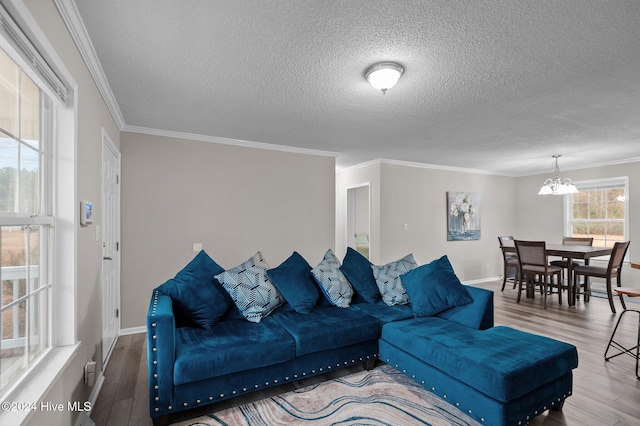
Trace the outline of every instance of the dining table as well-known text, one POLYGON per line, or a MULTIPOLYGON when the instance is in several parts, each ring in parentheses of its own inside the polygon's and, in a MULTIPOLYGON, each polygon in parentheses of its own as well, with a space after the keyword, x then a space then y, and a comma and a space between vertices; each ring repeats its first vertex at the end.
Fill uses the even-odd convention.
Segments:
MULTIPOLYGON (((558 243, 546 243, 546 252, 547 256, 558 256, 566 259, 567 263, 567 280, 568 300, 569 306, 574 306, 576 302, 577 289, 573 284, 573 271, 574 259, 583 260, 588 265, 591 258, 610 255, 612 252, 612 248, 583 245, 565 245, 558 243)), ((515 243, 512 241, 507 241, 503 242, 504 251, 516 253, 515 243)))

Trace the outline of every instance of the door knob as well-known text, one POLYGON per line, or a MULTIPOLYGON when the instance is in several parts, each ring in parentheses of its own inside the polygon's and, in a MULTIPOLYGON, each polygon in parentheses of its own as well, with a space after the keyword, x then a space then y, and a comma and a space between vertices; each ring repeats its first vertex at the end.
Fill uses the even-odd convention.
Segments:
POLYGON ((113 260, 112 257, 105 256, 104 258, 103 256, 103 260, 113 260))

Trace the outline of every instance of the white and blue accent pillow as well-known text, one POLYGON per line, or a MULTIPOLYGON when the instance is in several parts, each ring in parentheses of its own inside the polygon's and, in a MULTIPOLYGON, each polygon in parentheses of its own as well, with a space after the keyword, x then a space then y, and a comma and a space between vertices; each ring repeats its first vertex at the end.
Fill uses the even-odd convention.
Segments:
POLYGON ((311 272, 313 276, 318 283, 325 295, 333 305, 343 308, 349 307, 353 296, 353 289, 351 285, 344 275, 340 270, 340 262, 330 248, 325 254, 323 259, 311 272))
POLYGON ((229 294, 236 305, 244 317, 249 321, 258 323, 283 303, 283 298, 276 288, 267 276, 266 272, 269 267, 261 252, 257 252, 254 256, 234 268, 225 271, 215 276, 229 294))
POLYGON ((400 275, 415 269, 417 265, 412 254, 409 254, 401 259, 394 261, 382 266, 374 265, 371 266, 376 284, 384 302, 390 306, 407 304, 409 300, 407 293, 401 282, 400 275))

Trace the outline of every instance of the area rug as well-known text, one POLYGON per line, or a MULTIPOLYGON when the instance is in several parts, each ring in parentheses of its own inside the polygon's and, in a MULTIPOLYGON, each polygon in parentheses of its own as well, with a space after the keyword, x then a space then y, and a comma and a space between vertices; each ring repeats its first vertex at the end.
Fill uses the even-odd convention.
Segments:
POLYGON ((175 424, 180 426, 219 425, 249 425, 253 426, 294 425, 472 425, 480 425, 456 408, 428 391, 390 366, 383 364, 370 371, 363 371, 309 386, 255 402, 227 409, 175 424))

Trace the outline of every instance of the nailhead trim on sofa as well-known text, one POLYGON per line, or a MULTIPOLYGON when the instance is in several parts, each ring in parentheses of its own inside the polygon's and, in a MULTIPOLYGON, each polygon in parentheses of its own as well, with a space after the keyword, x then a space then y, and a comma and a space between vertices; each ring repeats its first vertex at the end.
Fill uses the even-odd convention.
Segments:
MULTIPOLYGON (((163 404, 160 398, 160 393, 157 368, 158 362, 156 358, 158 349, 157 335, 153 333, 151 341, 151 360, 153 367, 153 387, 155 394, 153 398, 154 406, 153 408, 154 412, 161 412, 161 407, 166 405, 166 410, 173 411, 173 406, 169 404, 165 405, 168 401, 163 404)), ((324 373, 327 370, 331 370, 335 367, 332 365, 327 365, 313 369, 309 372, 303 372, 291 374, 284 378, 285 381, 296 380, 303 377, 312 376, 324 373)), ((379 354, 375 353, 358 359, 354 359, 335 364, 336 369, 346 366, 361 363, 373 359, 378 359, 379 354)), ((153 296, 153 305, 151 311, 151 317, 155 316, 157 307, 159 291, 156 289, 153 296)), ((219 399, 224 399, 226 397, 237 395, 240 391, 236 389, 227 392, 219 393, 219 399)), ((263 387, 276 386, 280 384, 280 379, 274 378, 273 380, 265 382, 263 387)), ((190 404, 199 405, 202 401, 201 397, 190 404)), ((182 401, 182 407, 189 407, 190 401, 182 401)), ((253 384, 252 390, 260 389, 261 384, 253 384)), ((241 392, 247 392, 250 386, 242 387, 241 392)), ((209 401, 214 401, 215 397, 210 395, 206 399, 209 401)), ((154 330, 157 325, 157 322, 152 322, 151 326, 154 330)))
MULTIPOLYGON (((406 369, 401 369, 400 365, 393 363, 392 359, 387 358, 385 362, 404 374, 411 377, 415 381, 421 384, 421 385, 435 394, 446 400, 448 399, 447 394, 439 393, 435 387, 430 387, 424 379, 417 378, 415 374, 408 374, 406 369)), ((533 417, 547 410, 555 407, 556 403, 560 403, 572 394, 572 392, 568 392, 567 394, 563 395, 563 399, 559 398, 555 401, 551 401, 547 404, 538 409, 533 411, 533 417)), ((459 402, 452 403, 460 410, 469 414, 473 414, 472 410, 462 407, 459 402)), ((518 425, 528 424, 532 417, 531 415, 527 415, 523 420, 518 421, 518 425)), ((485 421, 484 416, 480 416, 480 421, 484 423, 485 421)))

